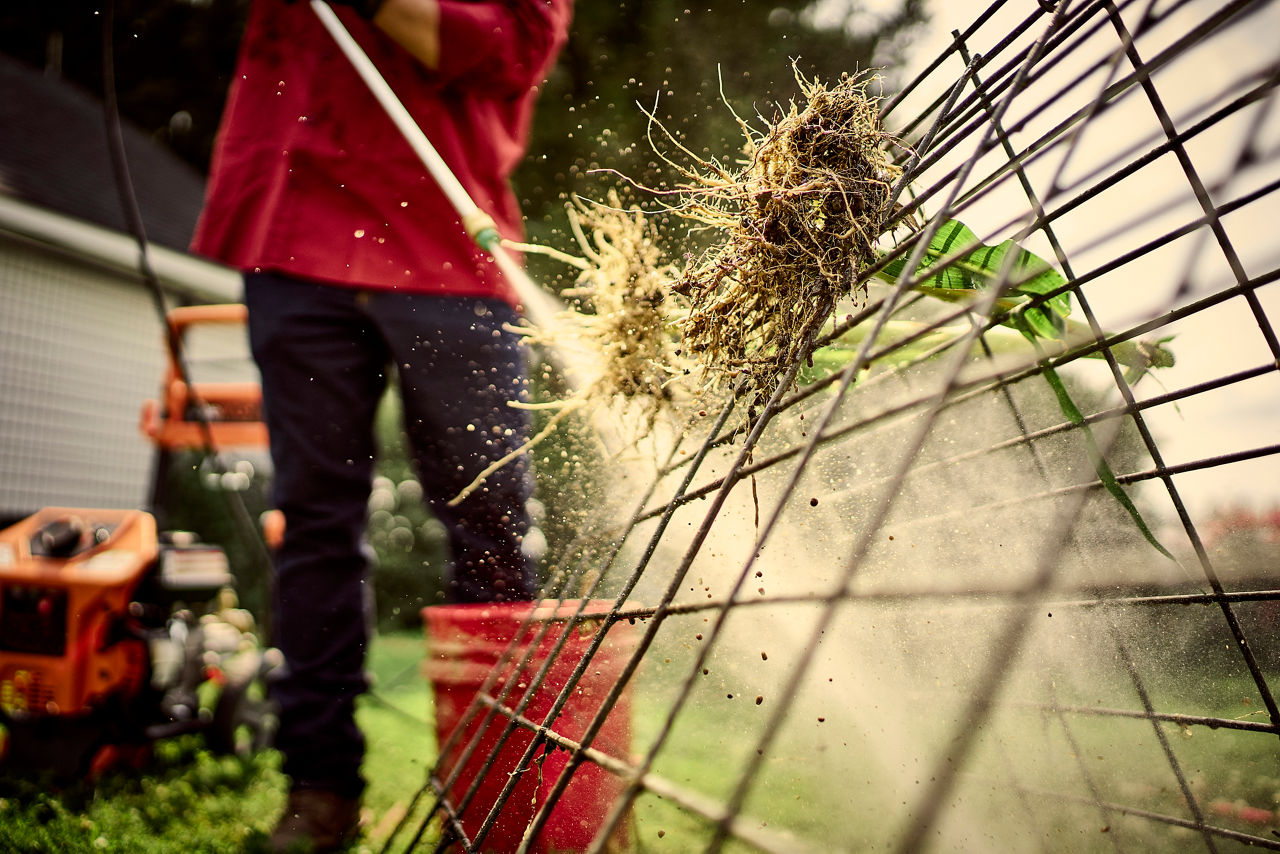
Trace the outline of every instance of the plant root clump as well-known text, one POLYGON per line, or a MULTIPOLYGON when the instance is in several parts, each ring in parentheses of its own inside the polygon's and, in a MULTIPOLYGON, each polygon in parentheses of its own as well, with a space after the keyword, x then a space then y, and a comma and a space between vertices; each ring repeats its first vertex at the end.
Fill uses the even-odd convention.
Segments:
POLYGON ((455 506, 483 485, 488 476, 543 442, 571 413, 582 412, 598 417, 608 412, 615 416, 611 427, 622 429, 625 446, 649 436, 661 414, 675 407, 677 383, 692 375, 692 364, 682 357, 668 313, 679 300, 670 290, 677 269, 664 260, 655 226, 639 208, 624 209, 616 191, 609 192, 607 204, 576 199, 567 216, 582 257, 534 244, 508 243, 512 248, 548 255, 579 270, 575 283, 559 294, 574 304, 546 327, 516 327, 532 343, 558 350, 568 363, 572 393, 566 398, 539 404, 510 402, 511 406, 530 409, 558 410, 541 431, 508 455, 490 464, 448 504, 455 506))
POLYGON ((746 141, 744 159, 735 171, 697 157, 698 170, 677 166, 687 181, 675 189, 682 202, 670 210, 718 236, 700 255, 690 258, 674 287, 691 304, 683 325, 683 340, 702 368, 703 381, 712 386, 738 383, 752 406, 770 397, 794 363, 809 358, 814 338, 843 298, 866 296, 860 273, 877 259, 875 245, 891 206, 891 186, 899 173, 885 149, 892 139, 880 129, 876 100, 867 94, 867 79, 846 75, 831 88, 796 73, 806 103, 794 104, 761 135, 739 119, 746 141))
POLYGON ((661 412, 674 406, 693 367, 680 349, 673 317, 684 314, 683 300, 671 291, 679 270, 664 259, 656 224, 638 207, 624 208, 616 191, 610 192, 605 203, 576 200, 569 212, 569 222, 583 257, 574 260, 580 272, 573 286, 560 294, 577 304, 565 326, 577 340, 571 343, 591 361, 596 372, 592 381, 576 395, 584 406, 596 409, 625 407, 633 417, 626 421, 640 439, 650 430, 661 412))

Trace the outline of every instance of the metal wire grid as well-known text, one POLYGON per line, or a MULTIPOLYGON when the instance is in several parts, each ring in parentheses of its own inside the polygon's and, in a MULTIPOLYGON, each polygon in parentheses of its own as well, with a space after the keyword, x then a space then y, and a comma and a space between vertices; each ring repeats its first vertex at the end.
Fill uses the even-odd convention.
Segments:
MULTIPOLYGON (((572 755, 526 832, 526 847, 536 838, 578 766, 594 762, 626 784, 591 850, 602 851, 644 797, 658 796, 704 827, 704 850, 804 851, 877 845, 903 850, 973 847, 963 828, 974 781, 1007 793, 1032 848, 1145 850, 1142 838, 1115 832, 1054 844, 1047 804, 1084 806, 1068 820, 1108 830, 1134 820, 1189 833, 1178 844, 1215 851, 1237 844, 1280 850, 1280 839, 1216 824, 1169 728, 1257 735, 1257 752, 1275 756, 1280 717, 1274 694, 1274 640, 1244 608, 1280 599, 1273 572, 1254 590, 1224 579, 1186 501, 1199 475, 1275 461, 1280 445, 1265 440, 1172 461, 1162 450, 1167 412, 1276 383, 1280 347, 1263 299, 1280 272, 1275 255, 1240 223, 1268 215, 1280 182, 1273 115, 1280 57, 1212 69, 1195 92, 1167 96, 1179 71, 1228 33, 1276 10, 1269 2, 994 2, 931 66, 884 103, 885 123, 909 142, 896 225, 922 221, 895 251, 913 271, 942 221, 964 217, 985 240, 1010 236, 1048 249, 1093 337, 1061 354, 1001 360, 991 345, 997 287, 977 305, 921 314, 911 275, 883 289, 815 345, 870 326, 845 370, 792 394, 797 364, 741 434, 732 403, 682 434, 620 528, 585 539, 580 559, 548 592, 580 603, 568 624, 542 623, 538 633, 558 632, 553 658, 579 623, 599 622, 591 643, 545 720, 524 717, 552 662, 531 663, 504 684, 492 677, 467 714, 502 730, 501 746, 518 727, 535 734, 517 768, 534 769, 538 752, 562 747, 572 755), (831 638, 848 636, 847 622, 887 621, 921 634, 941 673, 956 665, 921 617, 951 613, 982 625, 966 678, 948 688, 923 687, 930 725, 913 727, 917 782, 876 832, 837 821, 836 833, 759 820, 778 796, 761 782, 785 741, 807 738, 805 697, 819 670, 847 651, 831 638), (717 797, 656 771, 684 722, 707 700, 708 673, 755 631, 775 631, 783 621, 793 650, 752 724, 726 735, 740 747, 718 776, 717 797), (1183 614, 1188 604, 1211 604, 1267 719, 1253 720, 1195 707, 1167 710, 1164 673, 1149 666, 1143 636, 1128 621, 1134 613, 1183 614), (1251 363, 1225 370, 1215 361, 1195 381, 1156 393, 1134 390, 1115 351, 1128 342, 1221 316, 1231 320, 1230 335, 1252 338, 1251 363), (1114 478, 1175 520, 1177 563, 1163 564, 1132 529, 1110 538, 1101 558, 1088 544, 1101 507, 1112 506, 1102 478, 1079 463, 1079 446, 1093 442, 1102 458, 1144 459, 1114 478), (819 549, 832 568, 816 577, 769 579, 779 592, 752 591, 771 545, 796 527, 821 488, 824 503, 850 500, 857 516, 819 549), (1164 768, 1180 807, 1151 810, 1088 757, 1088 720, 1137 721, 1144 728, 1122 747, 1164 768), (556 732, 557 717, 615 624, 636 621, 644 629, 622 675, 581 739, 556 732), (643 672, 665 691, 634 757, 609 756, 591 747, 608 713, 643 672), (1111 394, 1096 394, 1079 419, 1036 415, 1024 390, 1050 370, 1088 372, 1088 358, 1102 362, 1111 394), (1098 634, 1110 657, 1070 663, 1041 660, 1047 611, 1098 634), (1094 305, 1172 246, 1181 250, 1162 280, 1133 284, 1124 324, 1103 327, 1094 305), (1067 783, 1045 792, 1015 735, 996 724, 1027 715, 1044 725, 1047 762, 1067 783), (1057 685, 1072 666, 1103 682, 1113 670, 1128 687, 1124 703, 1073 703, 1057 685), (888 530, 913 532, 949 572, 912 572, 885 557, 888 530), (989 572, 996 544, 974 531, 1013 519, 1035 532, 1005 572, 989 572), (1154 561, 1180 581, 1154 588, 1122 583, 1121 564, 1154 561), (735 561, 711 555, 717 531, 745 509, 748 525, 735 561), (963 504, 928 485, 954 474, 977 496, 963 504), (968 330, 907 360, 900 354, 957 323, 968 330), (996 411, 1004 428, 953 432, 951 424, 996 411), (901 317, 918 323, 916 334, 881 345, 877 336, 901 317), (1035 475, 1029 487, 1000 479, 1010 454, 1035 475), (1192 149, 1208 137, 1220 164, 1207 179, 1192 149), (1114 118, 1103 153, 1084 157, 1091 130, 1114 118), (957 522, 973 543, 939 542, 925 533, 957 522), (1134 197, 1125 182, 1155 174, 1160 196, 1134 197), (1063 447, 1075 447, 1076 475, 1062 477, 1063 447), (1095 224, 1105 210, 1106 232, 1081 237, 1080 221, 1095 224), (587 600, 611 596, 606 613, 586 614, 587 600), (1163 203, 1189 191, 1191 209, 1163 203), (720 567, 713 591, 698 573, 720 567), (964 480, 966 466, 989 476, 964 480)), ((431 778, 399 829, 416 848, 435 816, 446 826, 438 849, 480 850, 517 782, 513 775, 479 831, 469 839, 458 817, 476 795, 477 781, 459 799, 442 797, 457 781, 431 778)), ((819 786, 859 788, 834 777, 819 786)), ((861 797, 883 784, 869 777, 861 797)), ((462 745, 462 764, 478 744, 462 745)))

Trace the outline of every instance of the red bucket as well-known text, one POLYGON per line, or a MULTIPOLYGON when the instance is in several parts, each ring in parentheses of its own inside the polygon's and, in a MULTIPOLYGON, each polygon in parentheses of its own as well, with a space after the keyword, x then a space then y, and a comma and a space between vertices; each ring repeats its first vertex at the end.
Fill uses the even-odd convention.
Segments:
MULTIPOLYGON (((497 697, 509 682, 513 683, 502 704, 514 709, 555 648, 579 602, 475 604, 424 608, 429 654, 423 671, 434 688, 437 741, 442 748, 532 610, 537 610, 488 694, 497 697)), ((497 756, 461 817, 466 836, 473 840, 534 736, 525 726, 516 727, 499 750, 496 746, 510 718, 498 713, 480 730, 488 709, 479 708, 446 755, 440 755, 435 774, 442 782, 450 776, 468 745, 479 739, 446 795, 452 804, 459 803, 496 749, 497 756)), ((581 763, 529 851, 585 851, 623 789, 622 780, 591 762, 581 763)), ((615 624, 549 729, 579 742, 632 655, 637 638, 628 623, 615 624)), ((566 750, 539 751, 508 798, 481 846, 484 851, 512 852, 517 849, 528 826, 569 761, 566 750)), ((540 725, 587 650, 602 622, 590 619, 575 626, 522 715, 540 725)), ((620 696, 590 747, 627 761, 630 749, 629 689, 620 696)), ((591 601, 584 611, 597 614, 608 610, 612 603, 591 601)))

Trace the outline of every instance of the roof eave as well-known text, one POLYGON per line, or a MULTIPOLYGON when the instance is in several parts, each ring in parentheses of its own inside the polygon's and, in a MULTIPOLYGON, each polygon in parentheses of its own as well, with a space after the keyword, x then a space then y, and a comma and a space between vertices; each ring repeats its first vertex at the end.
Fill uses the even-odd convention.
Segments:
MULTIPOLYGON (((11 197, 0 196, 0 233, 8 233, 86 262, 141 278, 141 252, 135 237, 38 207, 11 197)), ((151 266, 163 287, 174 294, 202 301, 233 302, 241 300, 242 278, 238 271, 195 256, 152 244, 147 249, 151 266)))

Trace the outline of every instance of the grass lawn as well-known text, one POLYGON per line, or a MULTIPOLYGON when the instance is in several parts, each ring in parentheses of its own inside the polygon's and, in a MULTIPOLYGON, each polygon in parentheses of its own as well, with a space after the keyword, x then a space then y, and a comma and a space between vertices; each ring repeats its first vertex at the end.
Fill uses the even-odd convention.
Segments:
MULTIPOLYGON (((209 754, 199 737, 185 737, 158 743, 150 762, 140 770, 109 773, 94 786, 78 785, 54 789, 42 781, 0 776, 0 852, 24 852, 121 852, 151 854, 260 851, 284 801, 287 782, 279 770, 278 754, 268 751, 246 759, 209 754)), ((377 851, 389 828, 386 822, 420 788, 435 753, 429 691, 420 674, 422 643, 418 635, 404 634, 376 637, 369 659, 379 699, 363 699, 357 716, 368 737, 365 841, 353 850, 377 851)))

